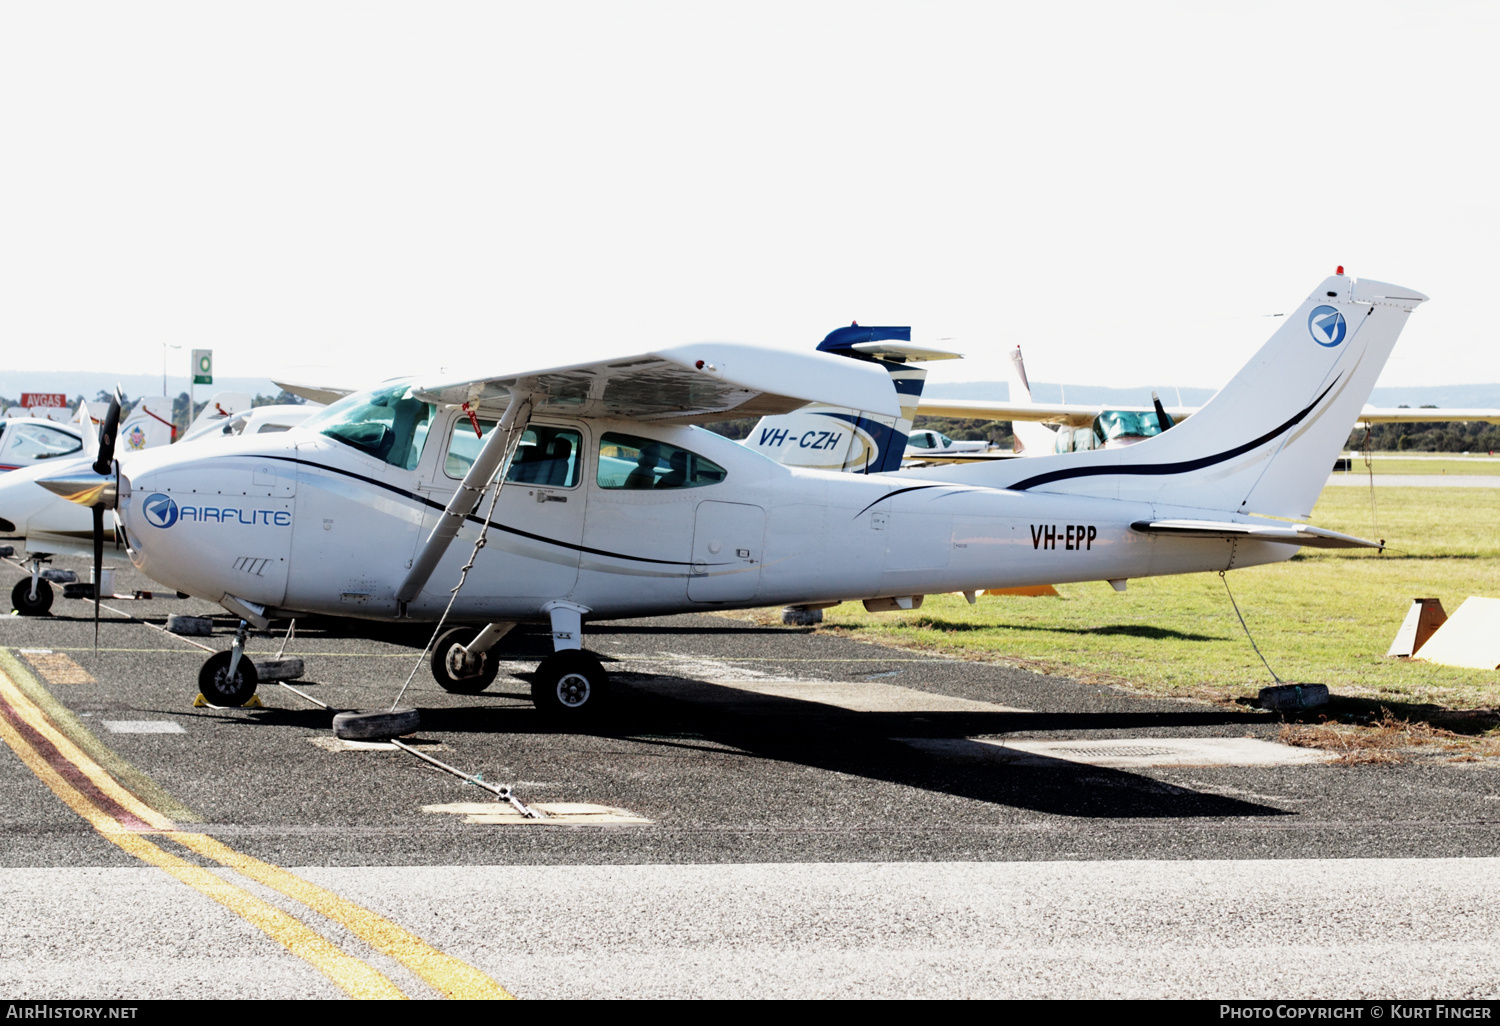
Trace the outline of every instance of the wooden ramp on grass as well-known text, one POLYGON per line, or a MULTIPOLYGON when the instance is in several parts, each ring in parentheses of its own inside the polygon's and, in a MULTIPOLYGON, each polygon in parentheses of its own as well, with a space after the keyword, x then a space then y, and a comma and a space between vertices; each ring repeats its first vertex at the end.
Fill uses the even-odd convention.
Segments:
POLYGON ((1471 596, 1437 629, 1416 654, 1417 659, 1445 665, 1486 670, 1500 669, 1500 599, 1471 596))

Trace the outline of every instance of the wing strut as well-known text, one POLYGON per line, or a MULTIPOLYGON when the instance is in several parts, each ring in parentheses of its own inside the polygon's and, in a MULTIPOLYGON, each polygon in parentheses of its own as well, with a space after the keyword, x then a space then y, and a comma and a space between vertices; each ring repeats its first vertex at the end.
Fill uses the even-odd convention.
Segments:
POLYGON ((397 601, 404 605, 419 594, 466 519, 478 505, 491 480, 501 471, 514 447, 512 442, 520 437, 529 421, 533 403, 531 394, 519 389, 512 394, 506 409, 412 563, 411 569, 396 593, 397 601))

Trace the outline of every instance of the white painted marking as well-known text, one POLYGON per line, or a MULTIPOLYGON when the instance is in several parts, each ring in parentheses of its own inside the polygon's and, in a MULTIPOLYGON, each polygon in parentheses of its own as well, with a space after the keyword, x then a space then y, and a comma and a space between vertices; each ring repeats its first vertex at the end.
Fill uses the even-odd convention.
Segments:
POLYGON ((150 720, 142 721, 125 721, 105 720, 101 721, 110 732, 120 734, 166 734, 185 733, 184 728, 178 723, 171 721, 150 720))
POLYGON ((1329 761, 1335 756, 1320 750, 1294 747, 1253 738, 1149 738, 1056 741, 1020 740, 897 738, 903 743, 938 756, 957 760, 994 762, 1022 766, 1046 766, 1061 761, 1104 768, 1131 769, 1160 767, 1235 766, 1248 767, 1317 764, 1329 761))

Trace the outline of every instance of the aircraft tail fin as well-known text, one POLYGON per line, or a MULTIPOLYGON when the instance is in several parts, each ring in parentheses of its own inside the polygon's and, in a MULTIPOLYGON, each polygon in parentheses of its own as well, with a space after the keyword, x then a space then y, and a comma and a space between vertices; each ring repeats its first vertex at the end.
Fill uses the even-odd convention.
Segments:
POLYGON ((925 369, 911 364, 918 361, 957 358, 957 354, 910 345, 910 327, 864 327, 856 324, 830 332, 817 347, 819 351, 877 363, 888 371, 897 396, 901 414, 896 418, 825 404, 810 404, 791 413, 762 417, 744 444, 781 464, 862 474, 899 470, 926 377, 925 369))
POLYGON ((1160 505, 1295 518, 1308 517, 1409 316, 1428 297, 1407 288, 1344 276, 1341 268, 1303 302, 1229 383, 1195 414, 1164 433, 1128 447, 1081 452, 974 469, 963 480, 1019 490, 1090 494, 1153 502, 1160 505))
POLYGON ((248 393, 220 392, 212 396, 205 404, 201 412, 192 421, 184 435, 191 434, 206 425, 220 422, 244 410, 250 409, 254 401, 248 393))
POLYGON ((82 455, 90 459, 97 459, 99 447, 99 422, 93 418, 86 400, 81 400, 72 421, 80 426, 82 438, 82 455))
POLYGON ((123 452, 137 451, 169 444, 175 440, 177 430, 172 420, 172 399, 160 396, 149 396, 138 400, 120 427, 118 434, 119 444, 123 452))
MULTIPOLYGON (((1055 426, 1029 421, 1011 421, 1011 428, 1014 441, 1014 451, 1019 454, 1032 455, 1045 455, 1055 452, 1056 430, 1055 426)), ((1031 405, 1033 400, 1019 344, 1010 352, 1009 383, 1009 399, 1012 404, 1031 405)))

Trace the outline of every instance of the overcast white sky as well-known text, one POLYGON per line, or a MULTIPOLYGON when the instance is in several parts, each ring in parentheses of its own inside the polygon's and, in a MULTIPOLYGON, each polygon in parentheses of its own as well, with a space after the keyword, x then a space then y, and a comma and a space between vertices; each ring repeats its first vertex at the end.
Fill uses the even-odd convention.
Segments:
POLYGON ((7 3, 0 7, 0 368, 160 371, 164 342, 180 375, 191 347, 214 348, 219 376, 267 375, 314 363, 365 378, 478 362, 503 373, 707 338, 808 347, 840 323, 912 324, 919 338, 950 337, 971 359, 937 367, 934 380, 1003 379, 1001 353, 1023 343, 1032 379, 1108 385, 1221 386, 1274 327, 1335 267, 1425 291, 1381 384, 1500 381, 1497 315, 1496 6, 1482 3, 770 3, 7 3))

